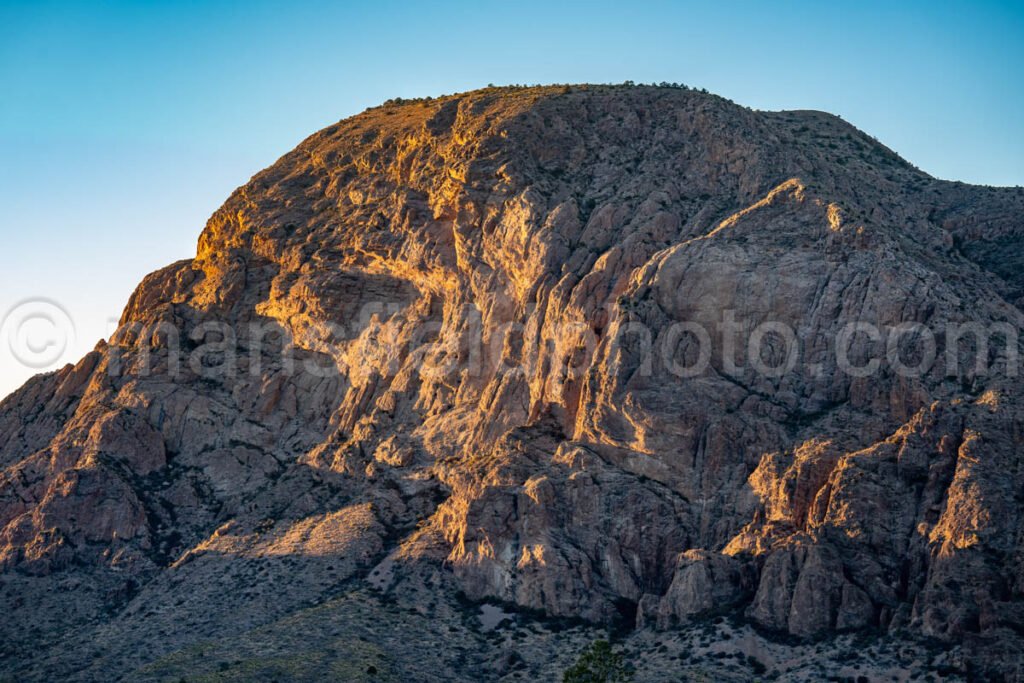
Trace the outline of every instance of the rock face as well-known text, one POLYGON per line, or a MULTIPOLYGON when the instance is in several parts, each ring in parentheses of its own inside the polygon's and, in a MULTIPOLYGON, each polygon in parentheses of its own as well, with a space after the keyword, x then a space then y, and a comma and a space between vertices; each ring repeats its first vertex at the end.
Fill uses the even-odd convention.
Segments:
POLYGON ((1016 652, 1024 625, 1024 415, 1017 331, 1024 327, 1024 192, 933 180, 839 118, 817 112, 753 112, 712 95, 677 88, 575 86, 491 90, 375 108, 318 132, 233 194, 202 231, 196 257, 148 275, 131 297, 115 335, 75 366, 34 379, 0 405, 0 562, 7 668, 26 678, 123 676, 178 646, 255 627, 357 584, 399 592, 404 580, 430 571, 472 600, 494 598, 548 615, 668 630, 709 613, 740 613, 760 628, 810 639, 843 630, 907 631, 975 647, 978 670, 1003 666, 986 648, 1016 652), (90 665, 70 661, 82 628, 113 645, 90 665))

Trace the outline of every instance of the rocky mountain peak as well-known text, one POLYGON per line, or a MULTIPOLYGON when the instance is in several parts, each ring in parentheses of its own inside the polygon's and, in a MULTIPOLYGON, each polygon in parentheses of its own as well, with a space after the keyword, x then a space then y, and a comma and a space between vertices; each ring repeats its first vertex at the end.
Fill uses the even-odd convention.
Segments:
MULTIPOLYGON (((731 614, 765 633, 813 640, 845 632, 908 633, 956 644, 975 671, 995 671, 1005 664, 991 648, 1018 650, 1022 616, 1022 422, 1018 332, 1024 324, 1024 192, 935 180, 841 119, 818 111, 759 112, 683 87, 572 86, 488 89, 433 99, 392 102, 326 127, 235 191, 204 227, 195 256, 148 275, 129 299, 116 334, 75 366, 34 379, 0 405, 0 585, 11 616, 3 631, 10 671, 29 681, 55 674, 90 681, 102 670, 133 680, 160 677, 195 642, 240 638, 332 599, 352 610, 344 628, 364 628, 397 601, 456 630, 463 601, 498 601, 508 609, 623 628, 637 638, 679 631, 713 614, 731 614)), ((471 654, 443 660, 452 677, 472 679, 482 660, 503 676, 512 668, 481 639, 471 654)), ((567 656, 552 639, 523 646, 535 674, 567 656)), ((387 665, 400 677, 431 680, 421 661, 393 649, 387 665)), ((360 630, 361 644, 385 642, 360 630)))

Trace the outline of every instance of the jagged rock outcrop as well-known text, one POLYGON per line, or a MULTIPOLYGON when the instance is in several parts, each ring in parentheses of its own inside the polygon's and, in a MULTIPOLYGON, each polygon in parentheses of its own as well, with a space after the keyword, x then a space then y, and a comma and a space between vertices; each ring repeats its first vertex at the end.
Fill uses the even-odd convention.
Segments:
POLYGON ((929 177, 841 119, 818 112, 753 112, 714 96, 676 88, 576 86, 484 91, 375 108, 318 132, 235 192, 205 226, 196 256, 149 275, 131 297, 115 335, 74 367, 34 379, 0 405, 0 561, 11 669, 31 678, 49 670, 89 680, 101 666, 122 676, 176 646, 253 627, 361 581, 384 587, 432 567, 472 599, 495 598, 555 615, 665 630, 712 611, 743 613, 758 626, 804 638, 853 629, 901 629, 962 643, 1013 645, 1023 627, 1024 398, 1017 372, 1024 286, 1024 191, 952 184, 929 177), (74 628, 123 645, 83 668, 60 657, 74 628), (78 607, 62 611, 52 589, 69 578, 96 588, 65 587, 78 607), (945 330, 972 324, 993 334, 985 348, 970 333, 950 342, 945 330), (869 325, 889 335, 847 334, 850 323, 869 325), (936 332, 933 364, 919 327, 936 332), (169 621, 188 637, 166 638, 169 621), (47 629, 27 629, 43 612, 47 629))

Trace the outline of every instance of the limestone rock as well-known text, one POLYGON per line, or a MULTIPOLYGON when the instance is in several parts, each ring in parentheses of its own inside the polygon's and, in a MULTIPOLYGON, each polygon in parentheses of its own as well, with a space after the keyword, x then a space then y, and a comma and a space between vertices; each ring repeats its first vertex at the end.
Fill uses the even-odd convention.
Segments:
MULTIPOLYGON (((317 132, 233 194, 203 229, 195 256, 145 277, 127 304, 116 334, 75 366, 35 378, 0 404, 0 575, 11 673, 20 680, 127 678, 157 658, 208 638, 228 638, 358 586, 422 596, 432 586, 559 616, 647 629, 674 629, 717 610, 746 615, 760 627, 808 638, 864 628, 912 632, 972 647, 978 667, 1002 666, 985 648, 1012 645, 1022 623, 1024 399, 1019 378, 1024 194, 1020 189, 982 188, 932 179, 841 119, 819 112, 754 112, 715 96, 680 88, 577 86, 482 91, 374 108, 317 132), (916 324, 936 332, 935 363, 914 328, 894 343, 857 333, 837 348, 851 323, 889 332, 916 324), (957 326, 993 331, 989 343, 943 333, 957 326), (64 609, 56 587, 72 585, 75 608, 64 609), (86 648, 93 641, 109 645, 102 659, 86 648)), ((421 596, 415 610, 441 609, 421 596)))

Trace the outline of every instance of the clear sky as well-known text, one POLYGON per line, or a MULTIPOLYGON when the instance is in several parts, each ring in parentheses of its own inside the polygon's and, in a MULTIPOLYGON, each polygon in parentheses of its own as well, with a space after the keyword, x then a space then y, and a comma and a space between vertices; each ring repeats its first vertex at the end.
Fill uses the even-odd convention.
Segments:
POLYGON ((841 115, 934 176, 982 184, 1023 185, 1024 175, 1024 2, 785 2, 531 2, 305 2, 8 2, 0 0, 0 311, 0 397, 42 368, 22 366, 10 349, 29 347, 33 365, 51 368, 76 359, 107 335, 134 286, 146 272, 193 254, 196 239, 206 219, 234 188, 321 127, 392 97, 438 95, 493 84, 566 82, 681 81, 759 109, 822 109, 841 115), (75 334, 47 348, 55 304, 66 312, 75 334))

